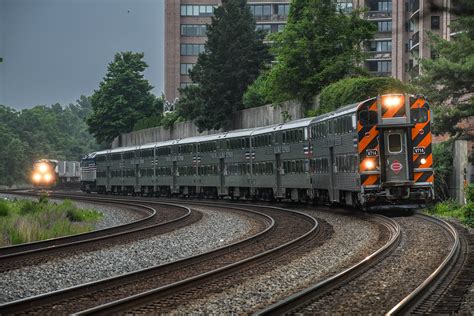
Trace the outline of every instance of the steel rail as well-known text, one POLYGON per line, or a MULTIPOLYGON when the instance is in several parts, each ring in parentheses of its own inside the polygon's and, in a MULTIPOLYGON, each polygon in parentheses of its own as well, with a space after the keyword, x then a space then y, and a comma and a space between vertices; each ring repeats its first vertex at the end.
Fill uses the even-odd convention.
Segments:
POLYGON ((418 214, 415 216, 419 216, 438 225, 448 232, 453 241, 453 245, 449 253, 433 273, 432 273, 414 290, 389 311, 388 311, 386 315, 400 315, 409 314, 416 309, 419 305, 423 303, 443 280, 447 273, 449 273, 454 263, 458 258, 461 247, 459 235, 456 229, 449 223, 441 219, 422 214, 418 214))
POLYGON ((16 313, 39 306, 65 299, 88 293, 93 290, 100 290, 104 288, 108 288, 129 282, 137 279, 141 279, 167 269, 180 265, 188 265, 200 261, 204 261, 210 256, 216 256, 227 253, 252 241, 262 239, 275 229, 275 222, 273 218, 263 213, 253 210, 234 207, 228 207, 231 209, 248 212, 256 214, 263 219, 266 225, 265 229, 249 237, 215 249, 193 256, 184 258, 164 264, 150 267, 108 278, 90 282, 67 288, 38 295, 0 304, 0 315, 16 313))
MULTIPOLYGON (((154 201, 142 201, 118 199, 119 200, 99 198, 86 198, 81 200, 86 200, 92 202, 97 202, 111 204, 115 204, 131 206, 141 208, 148 211, 150 216, 126 224, 98 230, 87 233, 77 234, 24 244, 0 248, 0 265, 19 260, 27 256, 57 251, 68 247, 72 247, 92 242, 111 239, 137 232, 145 232, 149 230, 179 222, 189 217, 192 212, 190 208, 174 203, 154 201), (183 209, 187 212, 176 218, 156 224, 148 223, 155 218, 157 213, 155 208, 143 204, 150 204, 170 206, 183 209)), ((73 199, 79 199, 74 196, 73 199)))
POLYGON ((298 242, 302 242, 311 235, 320 231, 320 226, 318 222, 314 217, 299 211, 280 208, 279 207, 263 206, 258 205, 259 208, 268 208, 300 215, 310 220, 313 224, 311 229, 298 237, 281 245, 250 257, 207 272, 177 282, 111 302, 73 314, 75 315, 98 314, 107 314, 116 313, 157 299, 156 296, 164 297, 177 292, 200 284, 211 279, 221 277, 239 270, 250 264, 258 263, 266 260, 273 255, 275 256, 281 253, 290 251, 298 242))
POLYGON ((290 312, 295 309, 305 305, 310 301, 323 295, 351 280, 379 262, 395 249, 401 241, 401 229, 398 223, 391 219, 380 215, 373 216, 388 229, 390 233, 390 237, 387 243, 373 253, 354 265, 318 283, 288 297, 265 308, 256 312, 254 315, 280 315, 290 312))

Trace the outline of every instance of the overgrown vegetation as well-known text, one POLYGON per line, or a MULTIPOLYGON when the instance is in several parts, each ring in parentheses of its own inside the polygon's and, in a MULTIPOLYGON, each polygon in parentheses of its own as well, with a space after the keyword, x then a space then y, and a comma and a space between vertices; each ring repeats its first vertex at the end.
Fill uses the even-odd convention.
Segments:
POLYGON ((388 78, 374 77, 358 77, 356 78, 348 78, 340 80, 327 86, 321 91, 318 110, 313 114, 317 115, 333 111, 342 106, 362 101, 381 94, 390 93, 411 93, 415 89, 408 84, 404 83, 397 79, 389 77, 388 78))
POLYGON ((101 213, 95 210, 79 209, 70 201, 66 200, 59 204, 49 202, 47 198, 40 198, 40 201, 26 200, 19 200, 15 201, 5 200, 0 200, 0 246, 11 245, 57 237, 87 232, 93 230, 94 226, 93 224, 102 217, 101 213))
POLYGON ((32 108, 19 111, 0 105, 0 185, 10 185, 28 182, 27 174, 31 167, 34 160, 42 158, 47 158, 63 160, 79 160, 85 153, 98 150, 100 147, 89 133, 84 120, 91 112, 90 97, 82 96, 74 103, 64 107, 59 104, 49 106, 39 105, 32 108))
POLYGON ((456 218, 461 222, 466 225, 474 228, 474 184, 470 184, 466 189, 466 199, 467 201, 466 205, 461 205, 455 201, 451 199, 438 203, 428 209, 427 212, 430 214, 448 218, 456 218))

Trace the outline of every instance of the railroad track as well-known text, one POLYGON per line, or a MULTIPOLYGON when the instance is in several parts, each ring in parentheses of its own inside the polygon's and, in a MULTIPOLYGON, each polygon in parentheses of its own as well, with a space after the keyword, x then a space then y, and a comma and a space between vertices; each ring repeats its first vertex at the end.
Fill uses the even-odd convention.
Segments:
MULTIPOLYGON (((295 250, 298 245, 307 241, 317 239, 322 231, 316 219, 303 213, 272 207, 241 207, 226 205, 225 210, 230 209, 251 214, 266 222, 266 229, 244 240, 195 256, 187 258, 167 264, 156 266, 131 273, 54 292, 24 299, 0 305, 0 314, 23 313, 67 313, 78 312, 92 308, 103 309, 127 309, 135 305, 156 299, 157 295, 166 297, 171 300, 180 298, 176 294, 192 287, 224 277, 228 277, 243 269, 252 269, 259 263, 274 259, 295 250)), ((206 203, 198 203, 201 207, 206 203)), ((215 204, 210 206, 216 208, 215 204)))
MULTIPOLYGON (((403 299, 386 314, 391 315, 420 314, 449 314, 459 312, 459 306, 437 304, 441 300, 449 285, 467 262, 468 251, 467 250, 467 240, 463 240, 455 227, 446 221, 434 217, 418 214, 428 220, 438 225, 448 232, 453 244, 449 253, 435 271, 426 278, 419 286, 403 299)), ((460 292, 457 296, 450 296, 450 301, 458 303, 462 296, 460 292)), ((470 282, 472 285, 473 277, 473 267, 465 266, 470 271, 465 274, 470 274, 470 282)))
POLYGON ((295 310, 300 309, 312 301, 351 280, 379 262, 393 251, 399 244, 401 236, 400 226, 394 221, 388 218, 381 216, 377 216, 378 220, 386 227, 389 233, 389 238, 386 244, 372 254, 361 261, 339 273, 280 301, 264 309, 257 312, 258 315, 269 315, 290 313, 295 310))
MULTIPOLYGON (((66 198, 105 205, 124 206, 129 209, 144 214, 144 218, 126 224, 85 233, 18 245, 0 248, 0 272, 6 271, 24 266, 42 263, 57 257, 70 255, 71 251, 89 251, 153 235, 165 233, 192 223, 200 219, 202 214, 177 204, 157 201, 143 202, 134 200, 82 197, 75 195, 62 195, 52 195, 53 198, 66 198), (160 214, 156 211, 156 206, 160 206, 160 214)), ((31 194, 20 194, 31 196, 31 194)))
MULTIPOLYGON (((413 313, 418 314, 456 312, 457 309, 447 309, 442 304, 440 308, 435 308, 436 304, 442 297, 444 292, 452 279, 445 277, 450 273, 450 269, 460 254, 460 246, 458 233, 450 224, 442 220, 419 214, 418 216, 438 225, 448 232, 453 242, 449 253, 435 271, 426 278, 420 285, 388 312, 388 315, 404 315, 413 313)), ((394 251, 400 241, 400 227, 394 226, 392 236, 389 242, 381 249, 369 257, 348 269, 324 280, 310 287, 257 312, 256 315, 290 314, 301 312, 308 312, 312 309, 308 307, 320 298, 331 293, 331 292, 344 286, 387 257, 394 251)), ((349 309, 347 312, 352 313, 349 309)))

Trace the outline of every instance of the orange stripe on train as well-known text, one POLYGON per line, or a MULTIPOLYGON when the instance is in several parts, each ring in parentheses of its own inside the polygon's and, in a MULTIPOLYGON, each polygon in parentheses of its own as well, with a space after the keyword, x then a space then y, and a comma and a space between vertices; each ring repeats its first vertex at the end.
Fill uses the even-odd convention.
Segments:
POLYGON ((370 135, 365 135, 363 139, 359 142, 359 153, 363 152, 370 143, 371 142, 378 136, 378 132, 375 128, 375 126, 373 126, 366 134, 368 133, 370 135))
POLYGON ((371 175, 364 181, 363 185, 373 185, 377 183, 378 181, 378 175, 371 175))

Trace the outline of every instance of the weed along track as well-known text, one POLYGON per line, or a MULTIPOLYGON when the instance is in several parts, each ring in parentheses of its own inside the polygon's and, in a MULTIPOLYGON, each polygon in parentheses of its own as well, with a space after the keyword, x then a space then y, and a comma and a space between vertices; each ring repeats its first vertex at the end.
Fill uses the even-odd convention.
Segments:
POLYGON ((0 248, 0 272, 22 267, 46 262, 50 260, 68 256, 74 253, 91 251, 112 246, 116 244, 121 244, 174 230, 197 221, 201 218, 201 213, 176 204, 159 202, 146 202, 108 199, 104 198, 88 198, 75 195, 61 195, 57 198, 64 198, 125 208, 131 212, 137 212, 142 214, 143 218, 127 224, 94 231, 87 233, 57 238, 41 241, 0 248))

